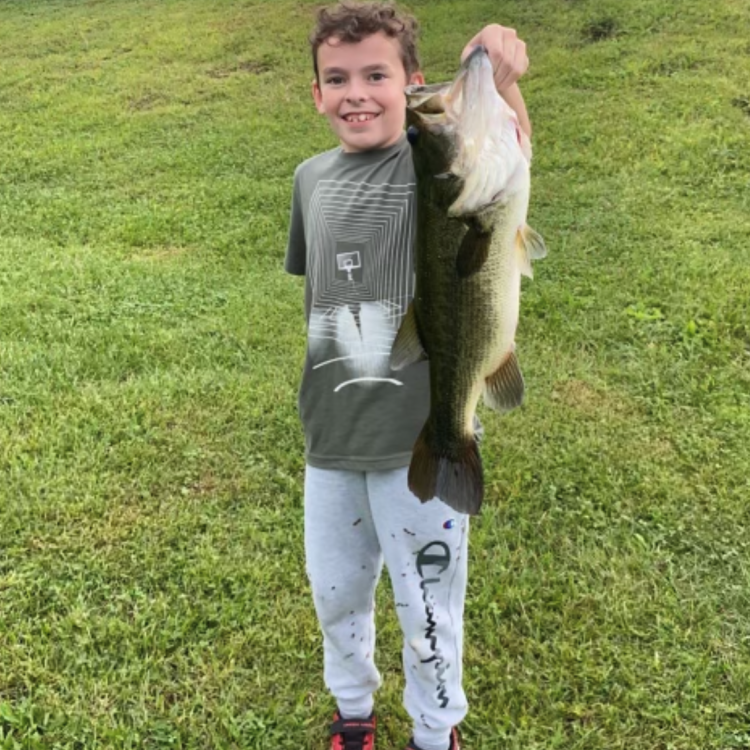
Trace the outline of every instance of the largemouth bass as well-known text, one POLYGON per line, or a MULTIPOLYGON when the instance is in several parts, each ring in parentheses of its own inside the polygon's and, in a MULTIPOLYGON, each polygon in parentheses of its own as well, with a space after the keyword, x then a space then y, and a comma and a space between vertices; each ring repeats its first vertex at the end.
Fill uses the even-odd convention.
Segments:
POLYGON ((423 359, 429 358, 432 410, 414 446, 408 477, 410 490, 423 502, 437 496, 457 511, 476 515, 481 505, 484 491, 483 470, 474 427, 475 412, 480 396, 493 409, 504 412, 521 404, 525 387, 515 352, 515 334, 519 316, 521 275, 532 276, 531 261, 547 255, 542 238, 526 225, 530 188, 531 146, 512 109, 495 90, 491 63, 484 47, 477 47, 463 64, 453 83, 407 87, 407 136, 411 145, 417 180, 416 284, 414 297, 392 346, 391 367, 396 371, 423 359))

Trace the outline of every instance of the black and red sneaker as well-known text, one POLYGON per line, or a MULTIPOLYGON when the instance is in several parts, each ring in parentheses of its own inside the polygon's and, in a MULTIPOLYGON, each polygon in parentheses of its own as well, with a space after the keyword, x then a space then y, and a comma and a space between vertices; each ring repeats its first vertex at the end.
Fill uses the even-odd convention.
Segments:
POLYGON ((331 750, 374 750, 374 737, 376 726, 376 718, 374 712, 367 718, 361 719, 343 719, 337 709, 334 715, 330 730, 331 738, 331 750))
MULTIPOLYGON (((451 729, 450 743, 449 750, 460 750, 459 736, 456 728, 455 727, 451 729)), ((407 746, 406 750, 421 750, 418 745, 415 744, 413 737, 407 746)))

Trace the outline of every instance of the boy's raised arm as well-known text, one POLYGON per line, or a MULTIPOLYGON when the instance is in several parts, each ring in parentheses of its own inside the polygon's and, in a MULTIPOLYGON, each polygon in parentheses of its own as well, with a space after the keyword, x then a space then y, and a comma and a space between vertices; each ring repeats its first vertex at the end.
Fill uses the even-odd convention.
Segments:
POLYGON ((519 39, 515 30, 498 24, 490 24, 484 28, 468 42, 462 53, 461 58, 465 58, 475 46, 482 45, 487 49, 494 71, 495 84, 498 91, 517 114, 520 126, 531 138, 531 126, 525 104, 517 83, 518 79, 526 72, 529 64, 525 43, 519 39))

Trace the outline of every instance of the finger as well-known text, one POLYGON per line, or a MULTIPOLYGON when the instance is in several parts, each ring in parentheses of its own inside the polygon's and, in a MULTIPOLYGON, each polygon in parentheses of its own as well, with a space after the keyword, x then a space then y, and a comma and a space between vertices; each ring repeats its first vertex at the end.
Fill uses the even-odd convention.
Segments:
POLYGON ((515 58, 515 69, 518 73, 518 77, 522 76, 528 69, 529 63, 526 45, 522 40, 518 40, 515 58))
POLYGON ((515 37, 516 32, 512 29, 508 29, 498 24, 489 24, 481 29, 468 43, 462 52, 461 57, 462 61, 467 57, 476 46, 483 45, 490 53, 491 60, 495 54, 502 56, 505 43, 504 36, 510 32, 511 37, 515 37))
POLYGON ((501 63, 494 72, 494 79, 495 85, 498 90, 502 90, 512 84, 514 81, 513 69, 511 65, 507 63, 501 63))
POLYGON ((492 36, 491 42, 487 44, 494 70, 502 69, 503 74, 507 73, 507 66, 512 66, 517 42, 516 32, 512 29, 502 27, 498 27, 495 31, 492 36))
POLYGON ((497 88, 507 85, 512 82, 514 67, 513 51, 509 51, 510 54, 505 54, 497 59, 497 62, 493 69, 493 75, 497 88))
POLYGON ((503 89, 517 82, 520 77, 525 73, 528 67, 528 61, 525 44, 519 41, 514 47, 511 57, 504 58, 497 66, 494 71, 494 78, 496 86, 499 90, 503 89))

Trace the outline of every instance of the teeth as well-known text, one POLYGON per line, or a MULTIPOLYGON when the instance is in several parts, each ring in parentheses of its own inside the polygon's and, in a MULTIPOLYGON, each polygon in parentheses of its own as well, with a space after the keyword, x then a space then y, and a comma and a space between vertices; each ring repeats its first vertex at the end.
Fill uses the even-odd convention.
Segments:
POLYGON ((374 119, 374 115, 368 114, 358 114, 360 115, 353 114, 346 117, 347 121, 354 122, 363 122, 368 121, 374 119))

